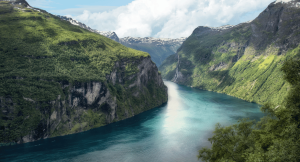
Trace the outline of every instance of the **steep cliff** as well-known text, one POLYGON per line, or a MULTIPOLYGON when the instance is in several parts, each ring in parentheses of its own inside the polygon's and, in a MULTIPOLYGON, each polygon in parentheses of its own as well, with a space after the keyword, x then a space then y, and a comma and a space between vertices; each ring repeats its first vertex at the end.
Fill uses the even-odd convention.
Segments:
POLYGON ((283 80, 283 74, 281 68, 284 62, 288 59, 295 59, 299 58, 300 26, 300 2, 298 1, 277 1, 270 4, 255 20, 234 26, 225 26, 216 28, 201 26, 195 29, 192 34, 183 44, 175 55, 169 56, 159 68, 164 78, 171 80, 177 83, 208 90, 224 93, 247 100, 263 104, 269 101, 278 104, 282 102, 290 86, 283 80))
POLYGON ((45 138, 58 136, 80 132, 125 119, 160 105, 167 101, 167 88, 164 84, 156 66, 151 60, 149 54, 131 49, 100 35, 70 24, 44 11, 30 7, 25 0, 7 1, 0 0, 0 81, 0 144, 20 143, 29 142, 45 138))

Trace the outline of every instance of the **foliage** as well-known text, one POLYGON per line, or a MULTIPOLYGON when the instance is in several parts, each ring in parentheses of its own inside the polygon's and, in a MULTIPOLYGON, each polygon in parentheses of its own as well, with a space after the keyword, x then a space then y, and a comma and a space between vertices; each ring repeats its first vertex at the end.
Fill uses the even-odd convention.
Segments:
POLYGON ((177 55, 175 54, 173 55, 171 55, 167 57, 161 65, 160 67, 159 65, 159 69, 162 73, 162 77, 166 79, 171 80, 174 76, 177 65, 177 55))
POLYGON ((159 68, 162 73, 163 78, 170 80, 174 77, 176 67, 183 75, 183 80, 180 84, 231 95, 248 101, 263 104, 270 102, 278 105, 282 102, 290 86, 283 78, 283 73, 280 69, 285 61, 291 58, 297 58, 300 48, 296 47, 286 52, 285 54, 279 55, 280 51, 273 43, 264 49, 260 48, 256 48, 254 44, 248 44, 252 32, 250 28, 245 24, 230 30, 224 31, 220 33, 216 33, 212 32, 208 34, 197 35, 197 31, 192 34, 184 43, 176 55, 169 56, 159 68), (179 57, 180 67, 178 64, 177 54, 179 57))
POLYGON ((175 53, 176 53, 176 51, 180 46, 181 45, 177 44, 166 46, 168 45, 160 46, 152 44, 141 44, 143 43, 135 44, 134 43, 128 44, 124 44, 126 43, 122 44, 127 47, 142 51, 149 53, 151 56, 151 58, 156 65, 159 66, 160 66, 165 59, 169 56, 175 53))
MULTIPOLYGON (((51 105, 48 101, 55 101, 59 94, 63 100, 67 96, 68 90, 61 87, 61 82, 66 82, 70 83, 95 81, 106 82, 106 75, 111 73, 116 61, 123 59, 137 59, 141 57, 150 57, 147 53, 128 48, 118 43, 98 34, 93 33, 62 20, 46 12, 39 12, 17 4, 13 5, 11 2, 1 1, 0 6, 0 112, 0 142, 6 142, 17 141, 31 131, 39 128, 39 123, 44 120, 47 121, 52 113, 51 105)), ((69 133, 64 127, 60 127, 65 123, 59 125, 60 130, 53 132, 53 136, 73 133, 80 129, 88 129, 104 125, 105 121, 103 114, 89 110, 83 115, 74 121, 73 129, 69 133)), ((128 71, 133 73, 137 69, 128 64, 128 71)), ((69 108, 65 108, 70 112, 69 108)))
POLYGON ((292 86, 292 87, 282 104, 275 107, 269 103, 261 108, 262 111, 268 114, 268 115, 255 124, 253 121, 249 121, 246 119, 241 120, 241 122, 232 126, 222 127, 217 123, 213 138, 208 139, 212 144, 212 148, 202 148, 199 152, 198 158, 205 161, 216 162, 226 161, 239 162, 251 162, 255 161, 272 162, 287 162, 285 161, 295 162, 300 161, 300 123, 299 119, 300 115, 300 97, 299 93, 300 89, 300 80, 299 76, 300 72, 300 61, 288 60, 281 69, 285 72, 285 78, 292 86))

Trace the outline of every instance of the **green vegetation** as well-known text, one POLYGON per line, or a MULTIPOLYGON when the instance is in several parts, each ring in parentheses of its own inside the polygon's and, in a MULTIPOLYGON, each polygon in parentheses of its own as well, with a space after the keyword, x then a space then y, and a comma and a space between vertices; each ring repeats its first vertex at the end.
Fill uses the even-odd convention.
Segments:
POLYGON ((160 72, 161 71, 163 79, 164 78, 170 80, 174 77, 175 72, 177 65, 177 55, 175 54, 173 55, 171 55, 166 58, 166 59, 159 68, 160 72))
POLYGON ((180 46, 179 45, 169 46, 158 46, 150 44, 122 44, 125 45, 127 47, 142 51, 149 53, 151 56, 151 58, 156 65, 159 66, 160 66, 165 59, 169 56, 175 53, 180 46))
MULTIPOLYGON (((128 48, 118 43, 98 34, 93 33, 79 27, 71 24, 45 12, 40 12, 17 5, 13 6, 10 2, 6 2, 0 1, 0 8, 0 107, 0 143, 7 143, 19 141, 23 137, 33 130, 43 132, 44 125, 41 123, 47 123, 52 113, 60 110, 55 110, 49 101, 61 102, 67 98, 69 91, 69 87, 63 88, 61 84, 63 82, 73 85, 77 83, 85 83, 93 81, 97 81, 107 85, 111 85, 111 83, 107 83, 106 76, 111 73, 116 62, 123 59, 132 60, 137 60, 142 57, 150 57, 147 53, 128 48), (60 100, 56 97, 61 96, 60 100)), ((48 133, 53 137, 55 136, 68 134, 101 126, 107 124, 106 118, 103 112, 97 109, 89 109, 85 111, 80 115, 66 104, 63 105, 68 115, 64 114, 61 121, 55 129, 48 133), (72 122, 72 128, 67 127, 68 122, 72 122)), ((144 89, 145 93, 140 98, 132 96, 132 92, 141 92, 138 90, 125 90, 124 85, 112 85, 109 89, 117 99, 120 106, 116 111, 123 111, 123 107, 130 112, 131 108, 138 109, 128 116, 131 116, 138 112, 145 111, 141 106, 143 102, 148 101, 147 105, 143 105, 148 109, 153 108, 152 106, 158 106, 159 102, 154 101, 153 96, 160 97, 155 99, 163 100, 168 96, 162 92, 153 92, 149 89, 144 89), (136 105, 135 102, 141 103, 136 105)), ((138 70, 136 66, 128 63, 125 72, 127 77, 135 74, 138 70)), ((118 112, 118 120, 123 119, 122 114, 118 112)), ((150 82, 148 87, 151 88, 150 82)))
POLYGON ((258 161, 267 162, 295 162, 300 161, 300 97, 299 90, 300 92, 300 61, 289 60, 283 65, 282 70, 285 72, 284 79, 292 86, 285 100, 278 107, 269 103, 260 109, 269 114, 256 123, 245 119, 240 120, 239 123, 228 127, 223 127, 219 124, 216 125, 213 138, 208 138, 212 145, 212 149, 206 148, 202 148, 199 152, 198 158, 204 161, 215 162, 260 162, 258 161))
POLYGON ((0 46, 2 65, 1 70, 6 73, 3 77, 17 76, 22 77, 41 77, 45 79, 53 79, 60 80, 64 79, 73 81, 104 80, 105 75, 110 73, 111 69, 116 61, 124 57, 148 57, 147 53, 127 48, 98 34, 92 33, 81 28, 70 24, 69 22, 63 21, 51 15, 34 11, 30 12, 24 12, 15 8, 11 13, 2 14, 0 19, 1 23, 1 39, 0 46), (42 68, 39 66, 45 66, 42 68))
POLYGON ((299 14, 299 8, 292 8, 285 4, 270 4, 267 10, 261 13, 255 20, 250 23, 244 23, 226 30, 221 31, 211 30, 205 27, 199 27, 193 33, 185 42, 177 53, 179 59, 173 55, 167 58, 159 69, 166 80, 174 78, 176 68, 182 74, 177 78, 176 82, 180 84, 231 95, 248 101, 263 104, 262 111, 267 112, 269 115, 258 122, 250 121, 247 119, 240 120, 238 124, 226 127, 217 124, 215 129, 214 136, 208 140, 212 143, 211 149, 207 148, 200 149, 198 158, 204 161, 217 162, 285 162, 287 161, 296 162, 300 161, 300 124, 299 120, 300 114, 300 61, 294 61, 299 60, 300 54, 299 37, 297 37, 299 30, 296 26, 300 23, 299 14), (278 24, 268 25, 275 20, 281 20, 278 24))
MULTIPOLYGON (((183 75, 184 79, 176 81, 179 83, 197 88, 223 93, 243 99, 252 102, 262 104, 269 102, 279 105, 282 102, 290 87, 283 79, 283 74, 280 69, 285 61, 290 58, 295 58, 299 52, 300 47, 296 47, 292 50, 287 51, 284 55, 279 55, 279 50, 273 43, 265 48, 256 48, 254 44, 247 45, 252 33, 251 27, 244 24, 222 33, 210 33, 201 35, 193 34, 186 40, 178 52, 180 65, 178 69, 183 75)), ((163 78, 170 80, 174 77, 176 68, 178 65, 177 55, 170 55, 159 68, 162 73, 163 78)))
MULTIPOLYGON (((132 87, 125 90, 123 86, 117 84, 113 86, 109 84, 110 91, 116 98, 118 106, 117 113, 118 119, 121 120, 125 119, 134 115, 158 106, 164 103, 168 100, 165 89, 164 89, 160 87, 152 81, 150 81, 142 90, 137 88, 138 87, 132 87)), ((128 87, 125 85, 130 85, 134 79, 127 79, 124 87, 128 87)))

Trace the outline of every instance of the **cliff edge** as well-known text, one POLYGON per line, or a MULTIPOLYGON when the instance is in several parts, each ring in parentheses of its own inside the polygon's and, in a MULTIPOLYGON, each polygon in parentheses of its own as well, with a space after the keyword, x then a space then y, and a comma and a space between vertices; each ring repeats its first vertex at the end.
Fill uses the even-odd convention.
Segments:
POLYGON ((46 138, 65 135, 84 131, 102 126, 131 117, 149 109, 159 106, 168 101, 167 89, 157 68, 147 53, 128 48, 108 38, 73 25, 45 11, 33 8, 24 0, 8 1, 0 0, 0 129, 0 145, 7 145, 15 143, 24 143, 46 138))

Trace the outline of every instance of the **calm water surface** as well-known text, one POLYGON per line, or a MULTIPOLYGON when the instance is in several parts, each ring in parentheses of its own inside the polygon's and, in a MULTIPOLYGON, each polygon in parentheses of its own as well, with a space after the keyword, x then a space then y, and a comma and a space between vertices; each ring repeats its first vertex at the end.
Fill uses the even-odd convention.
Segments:
POLYGON ((199 149, 204 146, 211 147, 207 139, 211 136, 216 123, 220 123, 223 125, 228 125, 236 123, 239 118, 249 117, 251 119, 259 119, 265 115, 259 110, 259 105, 251 103, 229 96, 222 94, 194 89, 176 84, 171 82, 165 81, 165 83, 168 87, 169 100, 167 104, 138 115, 132 118, 89 131, 67 136, 46 139, 30 143, 0 148, 0 161, 10 162, 19 161, 37 161, 78 162, 89 161, 112 162, 191 162, 197 162, 197 154, 199 149))

